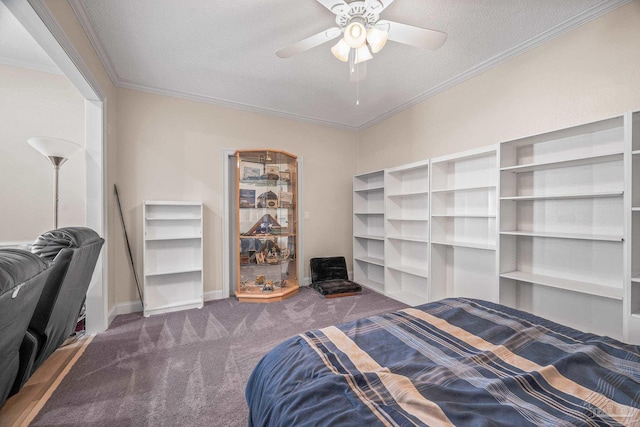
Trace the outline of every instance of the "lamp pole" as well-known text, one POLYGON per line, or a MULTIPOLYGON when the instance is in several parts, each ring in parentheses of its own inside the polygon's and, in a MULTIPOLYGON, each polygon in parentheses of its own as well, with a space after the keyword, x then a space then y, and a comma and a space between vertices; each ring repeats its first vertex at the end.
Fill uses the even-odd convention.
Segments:
POLYGON ((58 211, 59 199, 58 197, 59 187, 58 183, 59 171, 61 165, 64 164, 67 159, 63 157, 55 156, 47 156, 47 157, 53 166, 54 177, 53 182, 53 206, 53 214, 54 214, 53 218, 54 222, 53 225, 53 229, 58 229, 58 211))

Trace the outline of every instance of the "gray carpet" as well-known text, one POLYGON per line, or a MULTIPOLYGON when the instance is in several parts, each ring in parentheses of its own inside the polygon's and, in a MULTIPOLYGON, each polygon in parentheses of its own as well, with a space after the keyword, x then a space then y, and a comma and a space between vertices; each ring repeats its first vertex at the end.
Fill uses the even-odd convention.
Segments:
POLYGON ((206 303, 204 308, 144 318, 140 313, 118 316, 107 331, 95 338, 40 412, 32 426, 85 426, 247 426, 248 410, 244 397, 244 389, 251 371, 265 353, 285 339, 302 332, 406 307, 401 303, 365 289, 360 296, 326 299, 307 287, 302 287, 298 295, 283 302, 267 304, 238 303, 233 298, 206 303))

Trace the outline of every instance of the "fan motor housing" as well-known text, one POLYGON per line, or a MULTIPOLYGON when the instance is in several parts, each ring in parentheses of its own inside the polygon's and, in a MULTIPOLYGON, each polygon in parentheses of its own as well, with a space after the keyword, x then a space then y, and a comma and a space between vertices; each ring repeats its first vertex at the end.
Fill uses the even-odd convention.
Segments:
POLYGON ((364 1, 355 1, 348 4, 349 8, 345 12, 336 15, 336 22, 341 28, 345 28, 347 25, 355 20, 358 20, 367 28, 375 25, 380 16, 367 8, 364 1))

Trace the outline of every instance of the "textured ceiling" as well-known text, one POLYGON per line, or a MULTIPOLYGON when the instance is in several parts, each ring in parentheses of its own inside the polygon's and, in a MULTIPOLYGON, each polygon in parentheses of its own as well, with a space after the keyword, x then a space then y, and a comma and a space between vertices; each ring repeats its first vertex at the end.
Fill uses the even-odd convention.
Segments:
POLYGON ((0 64, 10 65, 19 67, 60 74, 61 72, 50 58, 5 6, 4 3, 0 2, 0 64))
POLYGON ((363 129, 432 95, 628 1, 616 0, 396 0, 381 14, 381 18, 445 32, 449 36, 443 47, 435 51, 424 50, 392 42, 367 63, 367 78, 357 85, 349 81, 348 65, 335 59, 330 52, 331 42, 288 59, 277 58, 275 51, 335 25, 335 16, 315 0, 244 0, 224 1, 202 0, 69 0, 116 85, 178 96, 353 130, 363 129))

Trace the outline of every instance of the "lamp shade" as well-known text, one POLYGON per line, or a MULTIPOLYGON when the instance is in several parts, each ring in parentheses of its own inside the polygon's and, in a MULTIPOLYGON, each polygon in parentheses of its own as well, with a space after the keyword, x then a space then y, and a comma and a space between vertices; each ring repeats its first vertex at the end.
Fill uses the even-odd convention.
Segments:
POLYGON ((28 143, 46 157, 58 157, 66 159, 76 152, 82 149, 82 146, 74 142, 58 138, 40 137, 34 137, 27 140, 28 143))
POLYGON ((385 45, 388 39, 388 32, 379 29, 374 27, 368 29, 366 38, 371 48, 371 53, 378 53, 385 45))
POLYGON ((358 48, 364 44, 366 40, 366 31, 364 25, 359 22, 352 22, 345 28, 344 35, 344 39, 347 44, 351 47, 358 48))
POLYGON ((343 40, 345 39, 341 39, 338 43, 331 48, 331 51, 336 58, 343 62, 347 62, 349 60, 350 46, 343 40))
POLYGON ((354 63, 356 64, 369 60, 373 58, 366 44, 364 44, 356 50, 355 60, 354 63))

